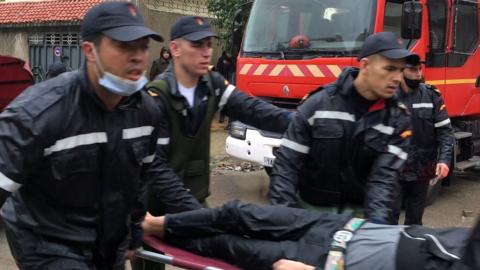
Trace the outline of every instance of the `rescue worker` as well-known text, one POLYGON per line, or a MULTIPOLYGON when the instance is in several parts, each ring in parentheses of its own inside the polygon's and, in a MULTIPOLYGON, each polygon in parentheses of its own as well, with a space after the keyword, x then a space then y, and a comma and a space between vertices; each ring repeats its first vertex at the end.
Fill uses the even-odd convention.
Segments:
MULTIPOLYGON (((290 119, 291 112, 249 96, 238 90, 217 72, 209 72, 209 66, 212 55, 212 46, 213 40, 217 35, 212 32, 209 22, 203 18, 195 16, 183 16, 171 28, 170 51, 173 57, 171 65, 151 83, 147 87, 148 91, 155 99, 162 113, 169 116, 162 125, 168 126, 169 134, 167 138, 160 138, 157 153, 159 157, 157 161, 165 164, 158 173, 162 176, 151 177, 157 183, 161 183, 163 179, 169 181, 175 180, 183 183, 202 204, 206 205, 206 199, 210 193, 209 187, 210 171, 210 130, 215 111, 220 111, 230 117, 264 130, 279 132, 284 132, 288 126, 290 119)), ((148 211, 155 215, 162 215, 166 212, 154 189, 149 189, 148 202, 148 211)), ((134 264, 134 269, 161 269, 161 267, 139 261, 134 264)))
POLYGON ((430 180, 434 178, 433 182, 443 179, 448 175, 452 157, 453 143, 453 130, 440 91, 433 86, 422 83, 422 66, 419 58, 412 58, 407 61, 406 67, 403 72, 403 79, 401 83, 401 88, 398 93, 398 98, 411 110, 412 136, 406 164, 399 178, 400 190, 397 202, 397 221, 403 201, 405 206, 405 225, 421 225, 430 180))
MULTIPOLYGON (((108 1, 95 6, 88 11, 81 24, 82 48, 86 64, 78 71, 68 72, 28 88, 8 106, 0 116, 0 186, 3 193, 12 193, 3 204, 0 212, 5 224, 5 231, 11 252, 20 269, 125 269, 125 255, 131 258, 134 250, 141 246, 143 234, 140 224, 145 214, 144 204, 140 198, 145 185, 145 177, 155 156, 157 142, 165 130, 160 121, 162 116, 153 99, 142 90, 148 79, 143 75, 147 65, 149 38, 161 41, 161 36, 146 27, 138 9, 132 3, 108 1)), ((182 185, 175 182, 169 182, 163 187, 157 186, 159 197, 173 200, 163 203, 176 211, 195 209, 201 206, 182 185)))
POLYGON ((258 205, 233 201, 213 209, 204 209, 156 217, 147 215, 142 225, 146 233, 162 238, 168 243, 204 256, 219 258, 244 269, 305 270, 323 269, 328 270, 401 270, 405 269, 412 270, 434 269, 439 270, 480 270, 480 219, 473 229, 461 228, 434 229, 418 226, 397 226, 377 224, 349 216, 281 206, 258 205))
POLYGON ((314 207, 324 211, 344 212, 359 215, 364 212, 367 218, 373 222, 386 223, 393 223, 392 211, 395 201, 397 172, 401 169, 407 157, 405 150, 410 133, 407 108, 393 97, 399 86, 406 57, 418 57, 403 48, 399 40, 393 33, 384 32, 371 35, 366 40, 358 57, 359 68, 346 68, 336 82, 321 88, 310 96, 299 108, 283 138, 274 163, 270 186, 270 198, 272 203, 289 206, 314 207))

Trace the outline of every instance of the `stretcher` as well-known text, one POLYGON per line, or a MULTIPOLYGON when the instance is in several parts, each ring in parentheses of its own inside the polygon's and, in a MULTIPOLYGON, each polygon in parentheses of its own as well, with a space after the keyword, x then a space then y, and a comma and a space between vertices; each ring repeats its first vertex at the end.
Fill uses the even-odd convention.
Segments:
POLYGON ((144 236, 144 243, 159 252, 165 253, 166 254, 161 254, 154 252, 143 250, 137 251, 137 256, 144 259, 156 262, 170 265, 190 270, 242 270, 239 268, 219 260, 200 256, 184 250, 168 245, 160 239, 152 236, 144 236))

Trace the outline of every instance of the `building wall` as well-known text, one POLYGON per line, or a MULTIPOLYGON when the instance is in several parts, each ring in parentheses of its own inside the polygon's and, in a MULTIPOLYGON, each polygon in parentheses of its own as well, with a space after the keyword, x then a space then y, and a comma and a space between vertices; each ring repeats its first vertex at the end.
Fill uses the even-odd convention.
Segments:
MULTIPOLYGON (((144 17, 146 25, 162 35, 165 40, 163 43, 152 41, 150 48, 150 63, 149 68, 154 59, 158 58, 162 46, 168 47, 170 35, 170 28, 178 18, 184 15, 198 15, 204 17, 208 17, 211 21, 211 16, 206 8, 206 0, 134 0, 133 2, 138 5, 144 17)), ((29 63, 29 53, 28 38, 36 34, 42 34, 50 32, 79 32, 79 26, 54 26, 44 27, 40 26, 24 27, 6 27, 0 26, 0 54, 11 55, 22 59, 29 63)), ((215 64, 221 53, 221 48, 218 46, 218 42, 214 42, 214 54, 212 58, 212 64, 215 64)))
POLYGON ((24 28, 22 32, 20 29, 16 29, 10 28, 12 29, 1 29, 0 34, 0 54, 5 55, 10 55, 22 59, 28 63, 28 32, 24 28))

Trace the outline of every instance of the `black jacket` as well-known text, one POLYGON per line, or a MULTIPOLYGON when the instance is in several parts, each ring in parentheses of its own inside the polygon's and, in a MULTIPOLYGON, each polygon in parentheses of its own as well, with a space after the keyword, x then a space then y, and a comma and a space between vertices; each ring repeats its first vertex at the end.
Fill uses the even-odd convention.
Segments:
POLYGON ((399 100, 403 102, 411 112, 411 119, 413 136, 408 150, 409 158, 408 158, 400 179, 405 180, 429 179, 435 177, 435 165, 438 163, 444 163, 450 166, 454 142, 453 131, 444 102, 439 91, 433 86, 427 85, 422 83, 417 89, 413 89, 408 92, 401 90, 398 93, 399 100))
POLYGON ((158 75, 162 73, 166 70, 170 63, 170 60, 166 60, 165 58, 161 57, 159 57, 159 58, 153 61, 152 64, 150 71, 149 78, 150 80, 154 80, 158 75))
MULTIPOLYGON (((190 107, 184 96, 179 92, 177 83, 171 65, 167 70, 155 79, 167 81, 172 97, 184 101, 184 108, 177 110, 177 116, 184 133, 190 135, 196 134, 203 121, 210 121, 213 119, 206 119, 206 113, 209 99, 214 98, 217 103, 217 110, 222 110, 228 116, 261 129, 278 132, 284 132, 288 126, 292 113, 265 102, 259 99, 248 96, 231 85, 218 72, 210 72, 209 74, 202 76, 196 88, 193 107, 190 107), (215 96, 210 96, 210 92, 208 84, 210 74, 212 85, 215 89, 215 96)), ((169 145, 170 141, 169 127, 170 125, 168 117, 162 117, 162 125, 166 131, 162 140, 163 143, 159 143, 157 153, 160 158, 153 163, 159 163, 152 172, 156 175, 148 178, 155 179, 151 186, 154 193, 158 186, 164 187, 163 181, 177 181, 181 182, 181 180, 169 164, 168 155, 170 149, 169 145)), ((162 115, 167 115, 168 104, 152 90, 150 94, 154 96, 162 115)))
POLYGON ((279 206, 250 204, 237 201, 227 203, 220 207, 167 215, 165 219, 165 237, 167 242, 187 250, 207 256, 219 258, 239 266, 243 269, 272 269, 273 263, 280 259, 286 259, 297 260, 313 266, 321 266, 325 263, 334 233, 343 227, 351 217, 333 214, 279 206))
MULTIPOLYGON (((77 71, 63 74, 55 78, 33 86, 26 90, 10 104, 0 116, 0 188, 13 193, 1 208, 1 214, 8 226, 25 228, 39 235, 61 240, 72 244, 95 245, 106 257, 131 235, 130 249, 141 246, 142 234, 140 224, 145 214, 144 204, 140 198, 146 182, 145 176, 155 157, 157 141, 165 130, 160 121, 162 115, 152 98, 143 91, 123 99, 114 111, 108 111, 95 93, 84 71, 77 71)), ((198 203, 183 187, 180 183, 170 182, 159 190, 167 205, 178 210, 193 209, 198 203)))
POLYGON ((270 188, 271 203, 292 206, 297 206, 297 192, 304 201, 315 205, 326 206, 335 205, 340 206, 345 203, 363 203, 366 216, 375 222, 389 223, 396 190, 396 178, 407 157, 405 150, 408 140, 409 119, 405 106, 392 99, 376 101, 360 119, 356 117, 358 106, 352 97, 356 94, 353 82, 358 73, 358 69, 350 68, 344 71, 336 82, 309 97, 299 108, 296 116, 285 133, 274 164, 270 188))

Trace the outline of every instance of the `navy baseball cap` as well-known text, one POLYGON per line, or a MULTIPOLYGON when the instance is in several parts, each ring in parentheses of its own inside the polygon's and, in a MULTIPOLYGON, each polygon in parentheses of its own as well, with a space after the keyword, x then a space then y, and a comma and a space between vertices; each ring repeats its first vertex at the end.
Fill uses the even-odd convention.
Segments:
POLYGON ((390 32, 380 32, 371 35, 366 38, 361 51, 357 59, 359 60, 363 58, 367 57, 371 55, 378 54, 390 59, 415 58, 420 58, 415 54, 406 49, 403 48, 401 39, 397 37, 394 33, 390 32))
POLYGON ((58 62, 51 64, 48 68, 47 74, 45 75, 53 77, 58 76, 58 75, 67 71, 66 67, 63 63, 59 62, 58 62))
POLYGON ((135 5, 127 2, 113 1, 101 3, 91 8, 85 15, 80 27, 82 39, 93 34, 101 33, 117 41, 123 42, 127 42, 146 37, 150 37, 155 40, 159 41, 163 41, 163 38, 157 33, 145 26, 143 18, 140 12, 135 5))
POLYGON ((178 38, 182 38, 186 39, 190 41, 197 41, 209 37, 217 37, 217 35, 211 31, 211 27, 209 22, 205 19, 201 17, 195 16, 184 16, 177 20, 171 29, 170 37, 172 41, 173 40, 178 38))

